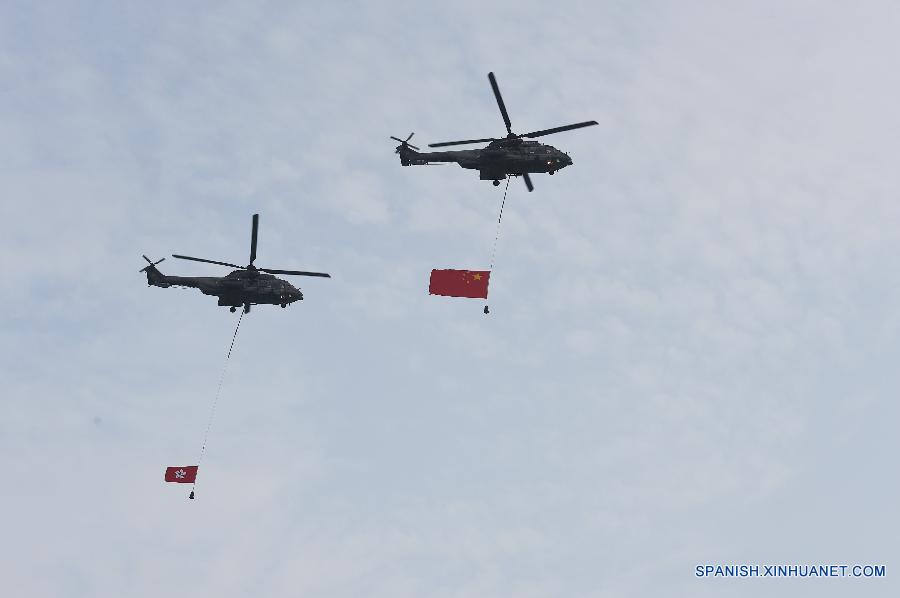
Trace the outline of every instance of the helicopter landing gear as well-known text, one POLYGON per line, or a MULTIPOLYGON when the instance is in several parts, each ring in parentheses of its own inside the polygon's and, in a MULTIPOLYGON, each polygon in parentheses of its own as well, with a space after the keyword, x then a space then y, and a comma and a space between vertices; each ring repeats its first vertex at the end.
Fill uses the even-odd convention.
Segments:
POLYGON ((287 304, 286 303, 282 303, 280 304, 281 308, 286 308, 287 304))
POLYGON ((556 172, 554 170, 550 170, 549 173, 551 175, 552 175, 556 172))
POLYGON ((245 314, 249 314, 251 306, 251 304, 249 303, 245 303, 243 307, 243 313, 245 314))
POLYGON ((495 187, 500 185, 500 180, 495 180, 494 179, 493 184, 495 187))
POLYGON ((236 311, 236 307, 235 306, 231 306, 230 308, 230 312, 233 313, 237 312, 236 311))

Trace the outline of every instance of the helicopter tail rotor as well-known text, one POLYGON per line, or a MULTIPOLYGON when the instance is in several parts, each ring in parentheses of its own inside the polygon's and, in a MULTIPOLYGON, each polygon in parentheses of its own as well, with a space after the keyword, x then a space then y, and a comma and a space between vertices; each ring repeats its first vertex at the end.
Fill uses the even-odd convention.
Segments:
POLYGON ((146 260, 149 265, 138 271, 142 272, 147 271, 152 268, 155 269, 155 266, 165 260, 165 257, 158 260, 154 262, 149 258, 145 255, 141 256, 146 260))
POLYGON ((420 158, 416 152, 420 149, 408 142, 413 137, 414 133, 410 133, 406 139, 401 139, 394 136, 390 136, 390 139, 394 140, 400 143, 395 149, 395 153, 399 155, 403 166, 427 164, 427 160, 420 158))
POLYGON ((418 152, 419 148, 409 143, 409 141, 413 136, 415 132, 411 132, 408 137, 404 140, 394 136, 390 136, 390 139, 394 140, 402 144, 396 148, 396 153, 400 153, 402 147, 403 149, 410 148, 418 152))
POLYGON ((162 258, 154 262, 145 255, 141 256, 147 261, 148 265, 141 269, 140 272, 144 272, 147 277, 148 285, 153 285, 158 286, 167 287, 170 285, 165 282, 165 275, 160 272, 155 266, 166 259, 162 258))

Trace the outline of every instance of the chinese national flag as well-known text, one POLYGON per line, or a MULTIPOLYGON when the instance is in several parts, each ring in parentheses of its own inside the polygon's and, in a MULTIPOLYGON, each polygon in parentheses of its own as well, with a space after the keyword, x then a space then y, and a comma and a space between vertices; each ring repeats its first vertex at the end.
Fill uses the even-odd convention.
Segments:
POLYGON ((176 466, 174 467, 167 467, 165 473, 165 482, 186 483, 194 483, 197 476, 198 466, 176 466))
POLYGON ((457 297, 478 298, 487 299, 490 271, 456 270, 452 269, 440 270, 434 269, 431 274, 429 289, 429 294, 457 297))

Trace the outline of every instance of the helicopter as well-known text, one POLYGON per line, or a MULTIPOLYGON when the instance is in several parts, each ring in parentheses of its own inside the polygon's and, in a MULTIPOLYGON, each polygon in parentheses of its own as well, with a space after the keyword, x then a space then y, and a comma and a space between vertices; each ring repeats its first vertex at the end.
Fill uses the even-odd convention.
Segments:
POLYGON ((430 152, 420 152, 419 148, 409 143, 413 132, 405 140, 393 136, 389 137, 401 144, 395 148, 403 166, 432 164, 446 162, 457 162, 462 168, 480 170, 480 180, 492 180, 495 187, 508 176, 521 176, 529 191, 533 191, 533 186, 529 173, 546 173, 553 175, 556 171, 574 164, 568 154, 549 145, 523 139, 538 137, 599 124, 595 121, 588 121, 521 134, 513 134, 510 120, 494 74, 490 72, 488 77, 507 130, 507 135, 502 138, 485 138, 429 144, 429 148, 489 142, 484 149, 430 152))
POLYGON ((243 313, 249 313, 251 305, 266 304, 279 305, 284 309, 290 304, 303 299, 303 293, 290 283, 272 275, 280 274, 331 278, 329 273, 257 268, 254 264, 256 256, 259 215, 255 213, 252 218, 252 227, 249 265, 244 267, 229 263, 174 254, 173 258, 214 264, 238 268, 224 277, 189 277, 164 275, 155 267, 166 258, 153 262, 145 255, 141 256, 150 264, 139 271, 146 273, 148 285, 166 288, 173 286, 193 288, 198 288, 203 294, 218 296, 218 306, 229 306, 232 313, 239 307, 243 306, 243 313))

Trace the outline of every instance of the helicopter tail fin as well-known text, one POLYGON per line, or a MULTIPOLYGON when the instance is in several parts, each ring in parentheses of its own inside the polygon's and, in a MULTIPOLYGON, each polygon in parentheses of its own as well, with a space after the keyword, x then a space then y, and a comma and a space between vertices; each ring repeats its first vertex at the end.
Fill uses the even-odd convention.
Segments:
POLYGON ((395 153, 399 154, 401 161, 401 165, 406 166, 420 164, 424 164, 428 161, 422 159, 417 151, 419 148, 409 143, 414 133, 411 133, 405 140, 392 136, 390 138, 401 143, 395 148, 395 153))
POLYGON ((139 271, 146 273, 148 285, 164 287, 168 287, 169 285, 166 281, 166 277, 155 266, 165 260, 165 257, 155 262, 151 261, 146 255, 141 256, 148 262, 148 266, 146 266, 139 271))

